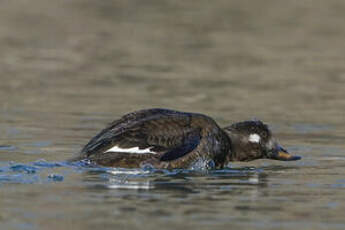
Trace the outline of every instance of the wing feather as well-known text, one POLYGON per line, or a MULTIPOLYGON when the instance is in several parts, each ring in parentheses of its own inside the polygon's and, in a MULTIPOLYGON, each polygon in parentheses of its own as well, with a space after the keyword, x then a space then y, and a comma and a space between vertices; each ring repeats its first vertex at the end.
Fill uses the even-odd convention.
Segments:
POLYGON ((115 146, 119 148, 138 148, 139 150, 146 149, 160 154, 162 161, 168 161, 176 159, 187 154, 197 147, 202 137, 202 133, 203 125, 209 125, 218 127, 213 120, 206 116, 197 114, 187 113, 164 109, 149 109, 130 113, 113 122, 93 138, 90 141, 81 151, 81 155, 87 157, 104 153, 108 150, 115 146), (204 118, 202 122, 198 118, 198 122, 193 123, 192 116, 198 116, 204 118))

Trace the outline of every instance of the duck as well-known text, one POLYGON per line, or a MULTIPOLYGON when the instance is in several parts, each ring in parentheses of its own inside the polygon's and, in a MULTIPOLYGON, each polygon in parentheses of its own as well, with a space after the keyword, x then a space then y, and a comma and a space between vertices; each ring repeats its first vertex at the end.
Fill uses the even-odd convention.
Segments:
POLYGON ((286 161, 300 160, 302 157, 292 155, 280 145, 267 125, 258 120, 241 121, 222 128, 210 117, 205 114, 185 112, 161 108, 153 108, 140 110, 129 113, 114 121, 92 138, 82 149, 74 160, 86 160, 94 164, 107 167, 128 168, 136 168, 151 167, 159 169, 189 169, 199 165, 207 169, 222 169, 231 162, 238 161, 250 161, 258 159, 268 159, 286 161))

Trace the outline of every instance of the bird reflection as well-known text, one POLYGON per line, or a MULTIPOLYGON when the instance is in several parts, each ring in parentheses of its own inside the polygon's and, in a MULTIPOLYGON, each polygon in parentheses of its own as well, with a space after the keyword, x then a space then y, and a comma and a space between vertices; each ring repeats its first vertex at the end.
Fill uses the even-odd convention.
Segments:
POLYGON ((92 189, 123 190, 152 191, 162 191, 178 193, 186 195, 192 193, 201 193, 205 190, 211 190, 223 192, 231 192, 236 193, 242 190, 257 189, 260 187, 266 187, 267 181, 267 174, 261 170, 254 168, 249 168, 229 169, 205 171, 179 170, 170 171, 166 170, 126 169, 109 168, 104 170, 90 170, 85 173, 84 181, 91 182, 89 188, 92 189))

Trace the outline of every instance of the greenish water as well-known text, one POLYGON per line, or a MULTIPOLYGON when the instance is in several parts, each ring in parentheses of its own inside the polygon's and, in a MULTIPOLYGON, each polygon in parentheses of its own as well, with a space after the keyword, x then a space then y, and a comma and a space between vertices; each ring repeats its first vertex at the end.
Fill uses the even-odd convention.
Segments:
POLYGON ((345 42, 345 4, 340 1, 194 1, 184 2, 162 1, 28 1, 1 1, 0 7, 0 229, 184 229, 345 229, 345 224, 345 42), (264 160, 231 164, 224 170, 204 172, 182 170, 164 171, 130 170, 92 167, 81 164, 69 164, 64 161, 80 150, 85 143, 109 122, 130 111, 152 107, 162 107, 209 114, 222 126, 241 120, 257 118, 269 124, 280 141, 290 152, 303 157, 301 161, 283 162, 264 160))

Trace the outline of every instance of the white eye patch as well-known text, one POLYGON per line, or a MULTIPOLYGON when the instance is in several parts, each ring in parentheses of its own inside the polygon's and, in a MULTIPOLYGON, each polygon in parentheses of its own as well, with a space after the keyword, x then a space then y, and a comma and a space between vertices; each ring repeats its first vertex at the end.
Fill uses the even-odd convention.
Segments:
POLYGON ((258 134, 254 133, 255 134, 250 134, 248 139, 249 141, 250 142, 255 143, 259 143, 261 139, 261 138, 258 134))

